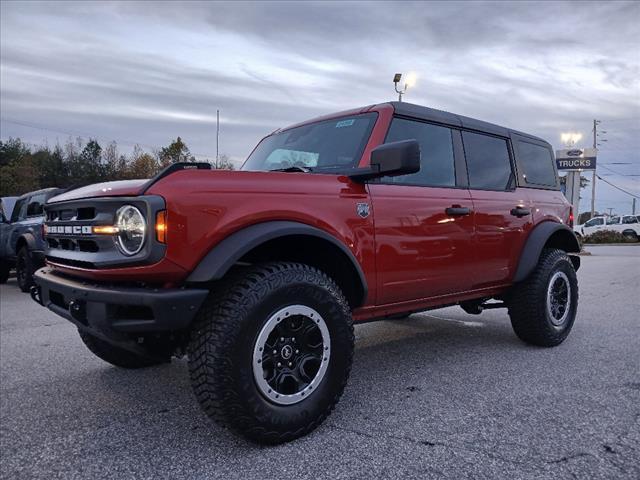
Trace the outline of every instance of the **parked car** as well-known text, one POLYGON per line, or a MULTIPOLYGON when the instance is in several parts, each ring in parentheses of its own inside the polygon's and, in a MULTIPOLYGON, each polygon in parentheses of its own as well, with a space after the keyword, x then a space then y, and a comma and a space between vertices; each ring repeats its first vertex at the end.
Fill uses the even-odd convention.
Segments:
POLYGON ((574 227, 575 233, 581 237, 585 237, 599 231, 609 230, 620 233, 636 241, 640 238, 640 221, 638 215, 624 215, 620 216, 601 216, 593 218, 581 225, 574 227))
POLYGON ((540 138, 476 120, 407 103, 393 102, 326 116, 274 132, 257 145, 240 171, 212 171, 209 164, 173 164, 153 179, 88 186, 54 197, 46 204, 47 267, 36 271, 33 299, 74 324, 87 348, 98 357, 120 368, 139 368, 170 361, 171 357, 187 354, 191 381, 197 399, 208 416, 257 441, 277 444, 311 432, 329 415, 345 389, 354 353, 353 323, 457 304, 476 315, 486 308, 507 308, 516 335, 526 343, 549 347, 563 343, 574 323, 578 301, 579 244, 571 228, 572 208, 560 191, 551 145, 540 138))
POLYGON ((2 197, 0 200, 0 284, 4 283, 8 280, 11 268, 11 266, 7 258, 8 238, 7 234, 10 227, 10 220, 17 197, 2 197))
POLYGON ((44 205, 48 199, 64 191, 54 187, 24 194, 16 200, 9 222, 2 223, 2 259, 3 271, 8 276, 10 269, 15 267, 18 286, 24 292, 28 292, 33 283, 33 272, 44 265, 44 258, 45 242, 43 237, 44 205))

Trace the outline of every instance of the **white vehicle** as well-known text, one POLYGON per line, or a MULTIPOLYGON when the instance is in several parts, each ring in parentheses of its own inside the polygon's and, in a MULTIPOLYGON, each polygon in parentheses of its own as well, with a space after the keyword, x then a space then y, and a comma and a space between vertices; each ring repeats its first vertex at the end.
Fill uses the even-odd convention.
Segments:
POLYGON ((602 231, 606 230, 615 231, 634 239, 637 241, 640 237, 640 216, 636 215, 625 215, 621 216, 614 216, 606 217, 602 216, 593 218, 583 224, 574 227, 574 232, 580 237, 584 237, 592 234, 598 231, 602 231))

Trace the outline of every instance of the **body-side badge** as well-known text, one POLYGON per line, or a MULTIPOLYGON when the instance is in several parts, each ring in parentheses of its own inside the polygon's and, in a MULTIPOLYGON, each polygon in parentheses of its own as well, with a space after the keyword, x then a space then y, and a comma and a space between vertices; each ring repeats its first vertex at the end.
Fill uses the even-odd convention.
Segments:
POLYGON ((369 216, 370 212, 370 207, 368 203, 357 203, 356 210, 358 215, 363 218, 367 218, 369 216))

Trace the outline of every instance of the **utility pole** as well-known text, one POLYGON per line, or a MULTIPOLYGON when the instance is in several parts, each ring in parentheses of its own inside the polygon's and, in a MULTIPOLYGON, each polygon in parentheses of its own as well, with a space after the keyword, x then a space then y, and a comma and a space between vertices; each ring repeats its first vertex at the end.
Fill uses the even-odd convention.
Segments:
POLYGON ((632 214, 635 215, 636 213, 636 199, 637 198, 633 197, 632 202, 632 214))
MULTIPOLYGON (((592 184, 591 207, 591 213, 590 218, 593 218, 595 213, 595 202, 596 180, 596 170, 594 169, 592 173, 592 184)), ((595 119, 593 121, 593 148, 597 150, 597 126, 599 121, 595 119)))
POLYGON ((218 169, 219 153, 219 109, 217 109, 216 114, 216 155, 215 166, 216 170, 218 169))

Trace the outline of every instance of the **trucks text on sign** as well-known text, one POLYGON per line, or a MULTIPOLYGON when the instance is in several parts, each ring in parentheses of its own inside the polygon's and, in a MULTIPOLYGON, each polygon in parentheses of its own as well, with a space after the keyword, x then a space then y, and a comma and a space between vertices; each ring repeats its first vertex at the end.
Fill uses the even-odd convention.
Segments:
POLYGON ((558 170, 595 170, 596 164, 597 150, 592 148, 588 148, 584 149, 574 149, 556 150, 556 161, 558 170))

